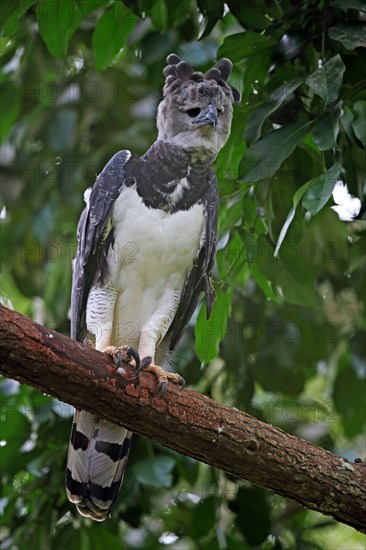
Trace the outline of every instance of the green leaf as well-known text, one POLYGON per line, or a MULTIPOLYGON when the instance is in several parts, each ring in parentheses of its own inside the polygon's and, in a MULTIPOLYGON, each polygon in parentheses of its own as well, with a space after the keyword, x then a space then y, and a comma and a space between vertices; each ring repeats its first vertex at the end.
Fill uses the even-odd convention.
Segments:
POLYGON ((366 232, 362 232, 364 233, 358 235, 358 240, 353 243, 351 247, 350 255, 350 259, 348 273, 351 273, 357 269, 362 267, 362 266, 366 265, 366 232))
POLYGON ((355 145, 360 146, 360 144, 354 131, 353 125, 353 121, 354 115, 350 108, 347 105, 343 110, 343 115, 341 118, 341 122, 344 129, 348 137, 355 145))
POLYGON ((37 20, 40 34, 51 54, 56 57, 66 60, 69 39, 78 27, 83 18, 83 14, 78 4, 71 0, 41 0, 37 5, 37 20))
POLYGON ((251 545, 256 547, 260 545, 265 541, 269 534, 271 525, 270 516, 270 509, 266 491, 257 487, 240 487, 237 494, 235 501, 230 501, 229 506, 230 510, 236 514, 235 523, 245 537, 246 541, 251 545))
MULTIPOLYGON (((63 550, 66 548, 73 550, 77 548, 81 550, 89 550, 91 546, 87 545, 88 546, 83 545, 83 529, 74 530, 71 525, 67 525, 60 528, 57 533, 57 536, 53 542, 52 547, 53 545, 54 550, 63 550)), ((33 540, 29 542, 35 547, 41 548, 39 538, 39 531, 38 529, 34 531, 33 540)), ((98 531, 93 529, 93 534, 98 531)), ((104 543, 104 548, 106 548, 105 541, 104 543)), ((43 548, 48 546, 50 546, 46 544, 43 548)), ((108 538, 105 539, 108 541, 108 538)), ((96 548, 95 546, 93 550, 96 548)), ((103 533, 103 526, 102 531, 103 533)))
MULTIPOLYGON (((117 533, 113 533, 110 527, 98 524, 98 529, 88 529, 90 538, 91 546, 88 543, 88 546, 75 544, 73 536, 68 546, 60 546, 60 549, 64 549, 67 547, 71 550, 78 548, 81 550, 98 550, 103 549, 110 550, 114 548, 116 549, 121 547, 121 542, 119 537, 117 533)), ((74 534, 76 530, 72 529, 72 534, 74 534)))
POLYGON ((216 262, 220 277, 223 281, 232 285, 235 283, 244 284, 242 280, 249 276, 249 272, 244 273, 247 263, 246 252, 243 246, 242 240, 237 231, 233 230, 231 234, 226 246, 218 251, 216 257, 216 262))
POLYGON ((187 480, 189 484, 193 486, 197 480, 199 473, 199 463, 194 459, 188 456, 183 455, 179 455, 179 459, 176 464, 177 469, 180 475, 183 479, 187 480))
POLYGON ((302 256, 299 248, 296 243, 288 243, 286 246, 282 247, 278 255, 280 264, 277 270, 277 287, 289 303, 300 305, 307 307, 318 307, 318 300, 316 291, 314 274, 311 270, 309 265, 302 256))
MULTIPOLYGON (((262 339, 259 352, 257 358, 257 362, 254 375, 256 383, 260 385, 264 391, 274 393, 280 393, 284 395, 293 396, 300 394, 304 389, 305 382, 304 369, 302 364, 299 365, 294 354, 290 350, 292 346, 289 342, 284 342, 281 333, 276 333, 276 322, 274 322, 273 331, 269 338, 262 339), (291 365, 287 364, 291 361, 291 365), (272 344, 275 340, 275 345, 272 344)), ((287 328, 279 326, 279 330, 285 331, 287 328)))
POLYGON ((314 141, 320 150, 334 149, 336 146, 336 142, 339 131, 339 120, 343 113, 341 106, 338 104, 335 108, 327 112, 316 121, 312 133, 314 141))
POLYGON ((5 35, 4 29, 6 25, 10 18, 14 17, 14 14, 18 14, 17 13, 19 9, 19 1, 17 0, 7 0, 6 2, 2 2, 0 12, 0 22, 1 36, 5 35))
POLYGON ((258 52, 257 54, 253 55, 246 59, 244 77, 243 97, 244 103, 250 97, 254 89, 261 85, 267 78, 271 64, 272 46, 270 46, 258 52))
POLYGON ((296 209, 303 196, 314 184, 314 180, 310 180, 302 186, 297 190, 293 197, 293 205, 288 214, 284 224, 281 229, 279 236, 277 240, 276 246, 274 254, 275 258, 277 256, 280 248, 286 235, 290 225, 294 218, 295 217, 296 209))
MULTIPOLYGON (((275 176, 271 180, 270 187, 268 191, 268 197, 265 206, 266 224, 268 228, 269 235, 273 242, 277 241, 281 229, 291 207, 293 195, 296 190, 294 182, 292 178, 293 172, 290 165, 295 161, 285 161, 275 176)), ((297 222, 293 232, 296 233, 296 239, 301 240, 303 231, 297 222), (300 234, 297 232, 300 228, 300 234)), ((302 226, 302 220, 299 220, 302 226)))
POLYGON ((358 100, 354 105, 353 109, 354 115, 352 123, 355 134, 364 146, 366 146, 366 101, 358 100))
POLYGON ((244 246, 245 257, 246 257, 248 263, 251 265, 255 262, 258 252, 258 248, 257 243, 252 233, 246 231, 239 227, 238 233, 244 246))
MULTIPOLYGON (((8 307, 13 308, 24 315, 32 316, 32 302, 29 297, 24 296, 17 286, 14 280, 10 270, 3 267, 0 276, 0 292, 2 303, 8 307)), ((7 253, 6 241, 4 241, 4 247, 1 256, 2 261, 7 257, 7 253)))
POLYGON ((164 0, 156 0, 153 5, 149 12, 150 17, 157 29, 161 30, 165 30, 167 26, 168 17, 167 10, 164 0))
POLYGON ((274 112, 291 98, 292 92, 298 88, 304 80, 303 78, 295 78, 276 89, 271 95, 268 102, 252 111, 249 116, 244 135, 247 142, 250 143, 258 140, 261 133, 262 126, 267 117, 274 112))
POLYGON ((34 0, 20 0, 20 2, 10 2, 8 1, 3 3, 4 8, 6 6, 6 10, 0 10, 5 17, 0 19, 5 22, 0 24, 2 31, 1 34, 3 36, 10 36, 14 34, 17 30, 18 26, 18 19, 23 16, 28 9, 37 2, 34 0), (16 10, 14 8, 16 4, 16 10))
POLYGON ((261 289, 267 298, 272 302, 278 305, 281 301, 272 288, 272 284, 262 272, 258 264, 254 263, 251 267, 251 273, 253 278, 261 289))
MULTIPOLYGON (((245 9, 243 9, 243 3, 239 0, 229 0, 227 4, 231 12, 245 29, 256 30, 261 31, 271 25, 270 18, 265 17, 273 7, 274 3, 269 4, 268 1, 265 6, 263 0, 247 0, 245 3, 245 9)), ((281 15, 277 16, 281 18, 281 15)))
POLYGON ((12 81, 7 81, 1 85, 0 92, 0 142, 3 142, 7 137, 10 131, 17 120, 21 109, 20 94, 18 87, 12 81))
MULTIPOLYGON (((51 519, 50 517, 52 509, 47 502, 47 509, 46 509, 42 508, 42 517, 43 523, 38 528, 33 530, 31 536, 27 538, 27 544, 29 548, 49 548, 51 545, 51 535, 49 527, 51 524, 51 519)), ((70 546, 67 546, 68 548, 82 548, 84 550, 85 546, 83 547, 80 542, 83 538, 83 531, 78 532, 74 533, 69 529, 71 536, 70 546)), ((59 545, 58 546, 59 541, 57 536, 57 545, 52 545, 55 550, 61 550, 62 548, 66 548, 66 546, 59 545)), ((46 508, 45 503, 44 506, 46 508)))
POLYGON ((206 535, 214 528, 216 521, 216 513, 217 501, 216 496, 211 496, 199 502, 195 508, 191 523, 191 528, 194 536, 194 540, 198 540, 206 535))
POLYGON ((113 4, 103 15, 99 20, 93 35, 93 44, 96 67, 98 71, 102 71, 108 67, 116 55, 124 46, 127 38, 134 28, 138 18, 119 1, 113 4))
POLYGON ((7 403, 2 407, 2 412, 6 417, 4 422, 2 422, 1 433, 1 440, 6 441, 6 445, 0 447, 0 460, 1 468, 5 473, 8 469, 12 471, 18 460, 22 459, 20 448, 26 442, 30 435, 31 431, 31 426, 29 421, 24 415, 19 412, 14 404, 7 403))
MULTIPOLYGON (((185 28, 181 37, 189 41, 195 39, 197 35, 196 29, 194 25, 189 25, 188 29, 188 23, 191 19, 191 11, 192 5, 191 0, 182 0, 178 2, 165 2, 167 13, 167 28, 177 28, 181 27, 185 28)), ((211 55, 209 55, 209 59, 212 59, 211 55)), ((196 50, 192 47, 192 51, 196 50)), ((142 19, 145 18, 143 14, 142 19)), ((193 60, 191 59, 191 60, 193 64, 193 60)))
POLYGON ((226 209, 222 209, 222 216, 220 220, 220 234, 228 230, 229 230, 237 224, 238 224, 242 217, 243 211, 243 202, 240 198, 226 209))
POLYGON ((366 421, 365 408, 366 380, 358 377, 354 369, 348 366, 338 374, 334 384, 333 393, 334 404, 342 419, 342 424, 345 432, 348 437, 354 437, 362 431, 366 421))
POLYGON ((306 261, 303 256, 298 242, 290 242, 281 247, 277 257, 274 257, 274 245, 264 236, 258 237, 258 250, 254 265, 257 264, 260 270, 271 284, 277 298, 292 304, 301 305, 305 307, 317 307, 318 301, 315 284, 315 275, 306 261))
POLYGON ((175 466, 175 461, 174 457, 161 455, 162 456, 153 457, 138 461, 134 466, 134 472, 137 480, 141 483, 148 486, 170 488, 173 482, 173 470, 175 466))
POLYGON ((243 28, 249 29, 262 30, 268 27, 271 23, 271 18, 273 15, 273 19, 281 18, 283 14, 278 4, 274 2, 270 3, 266 2, 264 6, 263 0, 246 0, 245 3, 239 0, 229 0, 227 4, 231 12, 237 19, 243 28), (267 17, 269 13, 271 17, 267 17))
POLYGON ((219 48, 217 55, 218 58, 227 57, 231 59, 231 61, 236 62, 244 58, 252 56, 271 45, 275 44, 275 39, 259 34, 252 32, 237 33, 239 34, 230 35, 225 38, 223 43, 219 48))
POLYGON ((358 47, 366 47, 366 24, 362 23, 340 23, 328 29, 328 35, 334 40, 339 41, 347 49, 352 50, 358 47))
POLYGON ((342 167, 340 164, 336 163, 324 174, 313 180, 311 186, 305 195, 302 201, 303 206, 314 215, 319 212, 328 201, 332 194, 335 185, 339 177, 342 167))
POLYGON ((204 302, 198 315, 195 330, 195 351, 202 364, 206 364, 218 356, 220 343, 225 336, 227 328, 227 322, 231 309, 231 304, 232 290, 225 292, 219 289, 209 320, 206 319, 206 306, 204 302))
POLYGON ((214 2, 210 0, 197 0, 197 4, 198 8, 204 16, 203 25, 203 30, 200 34, 199 40, 201 40, 207 36, 209 36, 212 30, 218 21, 223 17, 224 11, 224 3, 222 0, 214 2))
MULTIPOLYGON (((0 38, 0 58, 4 58, 10 54, 10 53, 15 52, 17 46, 16 42, 14 38, 9 38, 9 36, 5 36, 0 38)), ((4 75, 0 75, 0 81, 1 83, 4 79, 4 75)))
POLYGON ((313 92, 321 97, 326 105, 327 105, 337 100, 343 79, 343 74, 345 70, 345 66, 339 54, 338 54, 323 65, 323 67, 317 70, 307 78, 306 83, 313 92))
POLYGON ((334 0, 331 4, 332 7, 339 7, 345 10, 350 9, 361 10, 365 10, 365 1, 363 0, 334 0))
POLYGON ((312 122, 298 122, 289 124, 277 130, 271 132, 255 143, 245 152, 240 163, 239 170, 239 178, 249 182, 254 182, 267 177, 271 177, 279 168, 284 160, 293 152, 295 148, 305 137, 309 132, 312 122))

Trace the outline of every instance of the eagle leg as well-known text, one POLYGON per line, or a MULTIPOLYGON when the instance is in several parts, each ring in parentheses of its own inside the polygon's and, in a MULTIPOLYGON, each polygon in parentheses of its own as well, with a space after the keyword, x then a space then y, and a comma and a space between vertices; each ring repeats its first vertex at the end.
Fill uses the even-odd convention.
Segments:
POLYGON ((136 349, 130 346, 125 345, 125 346, 118 347, 112 346, 108 346, 102 350, 103 352, 112 357, 116 366, 117 370, 120 368, 123 362, 130 363, 133 358, 138 372, 140 368, 140 357, 136 349))
POLYGON ((84 338, 83 342, 87 347, 91 349, 95 349, 95 345, 94 347, 92 340, 89 338, 84 338))
POLYGON ((140 366, 137 372, 141 372, 143 370, 150 372, 156 377, 158 383, 159 397, 161 398, 165 395, 168 382, 178 385, 183 388, 185 386, 185 382, 184 378, 177 373, 173 373, 165 371, 162 367, 152 364, 152 359, 149 355, 141 360, 140 366))

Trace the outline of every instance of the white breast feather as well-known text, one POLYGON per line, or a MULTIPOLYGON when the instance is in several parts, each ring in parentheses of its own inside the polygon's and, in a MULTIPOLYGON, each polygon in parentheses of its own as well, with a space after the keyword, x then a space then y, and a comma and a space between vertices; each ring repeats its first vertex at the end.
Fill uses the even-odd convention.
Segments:
MULTIPOLYGON (((194 205, 191 209, 170 214, 158 209, 150 209, 144 206, 141 199, 133 188, 127 188, 122 191, 114 206, 113 216, 115 244, 108 257, 112 279, 118 294, 114 317, 114 325, 115 345, 123 344, 137 345, 141 332, 148 330, 156 339, 157 343, 162 339, 176 312, 187 274, 191 267, 199 249, 204 223, 204 205, 194 205)), ((188 184, 183 181, 179 189, 188 184)))

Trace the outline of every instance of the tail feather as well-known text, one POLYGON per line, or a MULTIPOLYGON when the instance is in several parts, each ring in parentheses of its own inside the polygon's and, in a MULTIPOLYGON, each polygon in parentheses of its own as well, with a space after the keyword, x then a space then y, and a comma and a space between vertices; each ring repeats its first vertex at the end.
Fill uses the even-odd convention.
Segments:
POLYGON ((117 497, 122 480, 129 452, 132 434, 126 429, 103 420, 87 412, 78 410, 75 413, 69 447, 66 476, 66 489, 69 500, 77 505, 78 512, 97 521, 102 521, 106 519, 113 504, 117 497))

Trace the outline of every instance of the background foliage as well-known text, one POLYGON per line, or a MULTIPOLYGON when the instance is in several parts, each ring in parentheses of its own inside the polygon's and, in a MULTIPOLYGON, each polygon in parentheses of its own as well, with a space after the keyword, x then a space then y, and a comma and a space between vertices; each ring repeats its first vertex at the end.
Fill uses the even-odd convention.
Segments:
MULTIPOLYGON (((332 192, 338 179, 346 183, 351 194, 365 200, 366 93, 366 14, 363 0, 318 0, 237 1, 185 0, 8 1, 1 3, 1 78, 2 254, 1 294, 3 302, 47 326, 67 334, 72 257, 75 251, 75 231, 84 192, 112 154, 126 147, 141 155, 156 137, 154 118, 163 83, 162 70, 167 54, 175 52, 199 69, 206 70, 217 57, 228 56, 235 64, 231 82, 242 91, 242 103, 235 108, 231 137, 217 161, 221 200, 219 225, 220 245, 214 278, 218 296, 210 322, 200 310, 177 351, 177 368, 192 387, 351 460, 364 454, 365 342, 365 268, 366 230, 364 206, 354 221, 343 222, 332 208, 332 192)), ((110 520, 98 525, 77 515, 64 494, 64 472, 72 408, 9 380, 3 380, 1 450, 2 491, 0 540, 4 549, 129 548, 218 549, 363 548, 364 538, 350 529, 265 491, 229 477, 145 439, 135 437, 123 488, 110 520)))

